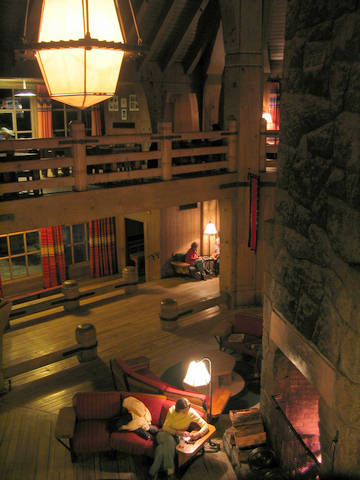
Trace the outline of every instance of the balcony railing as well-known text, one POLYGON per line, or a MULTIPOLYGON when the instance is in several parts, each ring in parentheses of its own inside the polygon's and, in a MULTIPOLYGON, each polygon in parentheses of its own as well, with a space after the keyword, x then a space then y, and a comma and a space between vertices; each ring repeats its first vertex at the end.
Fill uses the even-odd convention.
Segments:
POLYGON ((80 123, 73 123, 70 137, 60 138, 5 140, 0 142, 0 173, 1 177, 0 196, 2 200, 9 200, 69 191, 84 191, 97 188, 104 188, 148 182, 164 181, 191 176, 211 175, 224 172, 234 172, 236 168, 236 152, 237 134, 235 121, 229 121, 229 130, 201 132, 173 133, 171 123, 159 123, 158 134, 133 134, 92 137, 85 136, 84 125, 80 123))

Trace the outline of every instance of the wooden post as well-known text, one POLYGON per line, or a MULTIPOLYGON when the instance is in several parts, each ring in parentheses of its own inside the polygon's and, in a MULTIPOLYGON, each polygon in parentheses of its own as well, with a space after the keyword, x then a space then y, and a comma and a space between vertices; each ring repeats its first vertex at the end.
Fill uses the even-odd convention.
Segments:
POLYGON ((79 307, 79 291, 78 284, 76 281, 72 280, 67 280, 63 283, 62 288, 62 292, 64 295, 64 310, 66 311, 70 311, 75 309, 79 307))
POLYGON ((228 171, 233 172, 237 170, 236 166, 237 164, 237 144, 238 140, 237 131, 237 121, 233 118, 229 118, 227 124, 228 122, 228 129, 230 133, 228 137, 228 151, 227 155, 228 163, 228 171))
POLYGON ((170 136, 172 132, 172 126, 171 122, 158 122, 158 133, 163 137, 160 141, 161 159, 162 179, 165 181, 171 179, 172 175, 171 169, 172 165, 172 159, 171 155, 172 149, 172 143, 170 139, 166 138, 170 136))
POLYGON ((167 331, 171 331, 177 328, 178 310, 178 306, 177 301, 171 298, 166 298, 161 301, 160 310, 160 314, 161 328, 167 331))
POLYGON ((75 332, 75 336, 79 347, 86 347, 86 350, 81 350, 77 353, 77 357, 79 362, 83 362, 93 360, 97 358, 97 347, 96 330, 93 324, 88 323, 78 325, 75 332))
POLYGON ((138 274, 137 270, 135 266, 126 266, 123 270, 123 278, 125 282, 130 284, 124 287, 125 289, 125 293, 127 294, 131 294, 135 293, 138 287, 138 274))
POLYGON ((77 191, 83 191, 87 190, 87 175, 86 152, 86 148, 84 144, 80 143, 80 140, 84 139, 85 135, 85 129, 84 124, 78 121, 73 121, 71 124, 71 136, 75 143, 74 143, 72 151, 73 151, 73 170, 75 189, 77 191))
POLYGON ((267 121, 263 118, 261 118, 260 123, 260 130, 259 143, 260 141, 259 150, 259 171, 261 172, 265 172, 266 170, 266 135, 263 135, 260 133, 266 131, 267 121))
POLYGON ((3 333, 5 329, 8 324, 9 316, 11 309, 12 304, 5 299, 1 299, 0 302, 0 394, 7 392, 4 381, 4 373, 2 367, 3 345, 3 333))

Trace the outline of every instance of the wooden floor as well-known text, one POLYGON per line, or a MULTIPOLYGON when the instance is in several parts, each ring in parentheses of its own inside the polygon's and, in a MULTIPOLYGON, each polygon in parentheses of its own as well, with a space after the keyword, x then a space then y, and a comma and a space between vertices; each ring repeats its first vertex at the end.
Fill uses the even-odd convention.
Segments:
MULTIPOLYGON (((69 405, 75 392, 97 390, 112 390, 112 385, 108 363, 113 356, 121 356, 125 359, 140 355, 149 356, 152 370, 160 375, 170 366, 182 360, 186 353, 200 347, 217 347, 211 331, 217 322, 212 317, 217 307, 193 316, 183 317, 177 330, 170 333, 161 329, 159 315, 161 299, 171 297, 180 304, 218 294, 219 285, 217 277, 204 282, 174 277, 139 285, 138 293, 129 297, 120 291, 117 295, 109 294, 82 303, 80 308, 73 313, 66 313, 60 308, 18 320, 12 329, 3 335, 3 364, 4 368, 22 361, 75 345, 75 326, 84 323, 91 323, 97 328, 98 358, 92 362, 81 363, 74 357, 46 366, 11 379, 12 391, 0 397, 0 478, 5 480, 47 480, 62 479, 71 480, 146 479, 148 459, 119 454, 115 460, 99 455, 86 458, 76 464, 71 463, 69 453, 54 439, 54 429, 57 411, 62 407, 69 405)), ((211 479, 235 480, 235 475, 225 453, 221 451, 215 454, 207 454, 195 460, 183 475, 184 479, 192 480, 205 478, 211 479)), ((227 421, 225 416, 219 420, 224 423, 218 426, 219 435, 227 421)), ((259 313, 259 308, 249 306, 246 311, 259 313)))

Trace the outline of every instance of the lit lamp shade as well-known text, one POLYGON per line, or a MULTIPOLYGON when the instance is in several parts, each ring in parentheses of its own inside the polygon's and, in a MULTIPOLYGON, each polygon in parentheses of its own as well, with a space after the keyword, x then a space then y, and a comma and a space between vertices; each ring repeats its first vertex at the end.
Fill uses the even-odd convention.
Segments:
POLYGON ((213 222, 209 222, 206 226, 204 232, 206 234, 216 234, 217 232, 217 230, 215 224, 213 222))
MULTIPOLYGON (((80 108, 86 108, 112 97, 115 92, 123 58, 124 51, 106 47, 94 46, 90 48, 85 46, 73 47, 41 49, 36 51, 36 57, 50 96, 55 100, 80 108)), ((59 42, 89 38, 107 42, 123 43, 124 39, 121 30, 116 7, 113 0, 43 0, 38 42, 59 42)))
POLYGON ((186 375, 183 382, 190 386, 195 387, 199 387, 204 386, 209 384, 211 379, 210 374, 203 361, 195 362, 197 361, 191 361, 188 368, 186 375))

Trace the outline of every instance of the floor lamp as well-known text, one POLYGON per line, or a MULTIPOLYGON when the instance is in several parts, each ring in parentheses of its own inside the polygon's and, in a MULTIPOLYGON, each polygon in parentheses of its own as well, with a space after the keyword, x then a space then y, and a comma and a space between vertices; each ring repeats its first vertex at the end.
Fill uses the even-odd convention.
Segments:
MULTIPOLYGON (((199 387, 209 385, 209 420, 211 423, 212 417, 212 363, 209 357, 205 357, 199 361, 191 361, 189 365, 183 382, 192 387, 199 387), (206 368, 205 361, 208 362, 209 370, 206 368)), ((209 440, 209 444, 212 449, 208 451, 214 452, 219 451, 220 445, 216 443, 209 440)))
POLYGON ((211 256, 210 247, 210 235, 215 235, 217 234, 217 230, 215 225, 214 223, 210 221, 206 226, 204 231, 205 232, 203 233, 208 235, 208 248, 209 252, 208 254, 209 258, 211 256))

